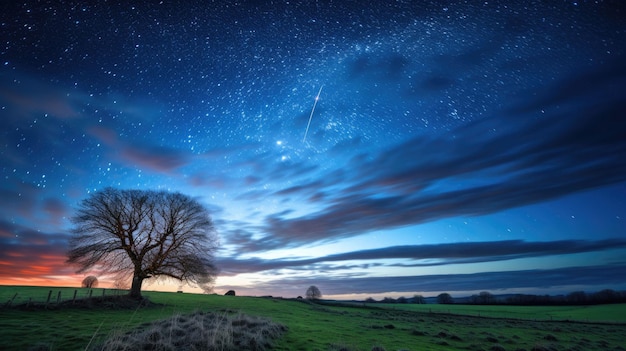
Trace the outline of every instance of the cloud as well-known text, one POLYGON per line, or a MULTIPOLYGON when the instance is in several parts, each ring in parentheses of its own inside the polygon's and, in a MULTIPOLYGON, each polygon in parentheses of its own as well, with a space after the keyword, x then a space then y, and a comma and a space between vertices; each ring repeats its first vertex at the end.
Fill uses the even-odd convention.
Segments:
POLYGON ((43 201, 43 208, 45 212, 53 216, 65 216, 68 211, 67 205, 60 200, 56 198, 48 198, 43 201))
POLYGON ((154 171, 168 173, 190 162, 190 157, 189 153, 180 150, 154 145, 126 145, 121 148, 119 156, 122 161, 128 165, 133 166, 140 166, 154 171))
POLYGON ((43 200, 42 208, 44 212, 47 213, 53 223, 57 224, 57 225, 61 223, 61 219, 69 214, 70 210, 68 206, 58 198, 47 198, 43 200))
MULTIPOLYGON (((222 159, 255 148, 256 144, 249 143, 230 148, 217 147, 201 153, 194 153, 188 150, 156 145, 149 142, 128 142, 120 139, 114 129, 102 126, 89 126, 86 131, 109 148, 111 158, 116 160, 130 167, 144 168, 151 171, 171 175, 181 168, 194 162, 216 162, 222 159)), ((196 187, 211 185, 223 187, 236 181, 223 174, 225 170, 221 169, 210 174, 206 173, 196 173, 189 178, 189 184, 196 187)))
MULTIPOLYGON (((281 243, 271 238, 263 238, 259 239, 256 237, 258 232, 258 227, 242 221, 229 221, 216 222, 216 225, 221 227, 220 234, 226 241, 227 246, 230 248, 234 247, 234 252, 244 252, 248 253, 268 251, 276 248, 281 243)), ((227 261, 239 266, 240 264, 235 260, 228 259, 227 261)), ((228 263, 225 265, 231 267, 228 263)))
POLYGON ((176 149, 155 145, 132 143, 127 143, 119 140, 115 131, 111 129, 102 127, 91 127, 87 131, 109 147, 112 151, 111 156, 128 166, 145 168, 156 172, 169 173, 189 163, 193 158, 191 153, 176 149))
MULTIPOLYGON (((356 293, 373 294, 393 292, 404 292, 408 293, 425 292, 437 292, 446 291, 451 293, 486 290, 488 291, 526 289, 553 289, 565 286, 581 286, 596 287, 600 289, 610 286, 625 286, 622 278, 626 272, 626 265, 618 264, 614 265, 586 266, 539 270, 528 270, 497 272, 486 272, 470 274, 458 274, 388 277, 352 277, 348 280, 344 277, 334 277, 312 276, 308 278, 286 279, 277 279, 258 284, 252 289, 255 294, 283 294, 287 296, 295 296, 305 291, 307 287, 313 284, 319 287, 323 294, 330 295, 351 294, 356 293)), ((236 286, 220 287, 223 288, 242 289, 236 286)))
POLYGON ((4 183, 10 187, 7 189, 0 186, 0 206, 3 211, 3 217, 6 218, 10 216, 17 216, 32 219, 34 210, 37 206, 37 198, 40 194, 40 190, 30 184, 15 181, 4 183))
MULTIPOLYGON (((321 263, 357 260, 383 260, 396 259, 419 260, 431 260, 427 262, 414 262, 408 261, 400 266, 431 266, 460 263, 468 263, 491 262, 505 260, 601 251, 626 248, 626 239, 608 239, 597 241, 573 240, 563 240, 547 242, 528 242, 520 240, 495 241, 491 242, 473 242, 419 245, 396 246, 374 249, 362 250, 305 259, 277 259, 267 260, 258 258, 244 259, 223 258, 219 260, 221 272, 226 275, 244 273, 249 273, 274 270, 286 268, 294 269, 321 263)), ((262 251, 268 244, 264 240, 254 241, 250 233, 240 230, 229 235, 232 244, 245 245, 248 250, 262 251)))
POLYGON ((491 116, 457 129, 446 135, 417 137, 372 156, 355 158, 341 183, 309 183, 283 190, 291 194, 301 192, 305 197, 314 193, 335 194, 325 199, 326 207, 320 211, 296 218, 287 218, 277 215, 267 216, 265 231, 287 247, 318 241, 331 240, 363 234, 367 232, 423 223, 447 217, 484 215, 515 207, 541 202, 584 190, 626 181, 626 120, 622 117, 626 108, 626 66, 621 62, 613 62, 593 71, 582 71, 576 76, 536 90, 533 97, 525 96, 491 116))
POLYGON ((75 123, 79 120, 89 116, 94 111, 105 111, 115 113, 122 113, 128 119, 143 121, 149 121, 162 114, 162 107, 159 102, 152 98, 146 97, 138 97, 128 98, 126 94, 111 92, 105 95, 98 95, 90 94, 77 88, 74 84, 53 84, 36 75, 17 70, 4 73, 0 82, 0 102, 3 103, 8 121, 4 120, 0 122, 18 123, 22 120, 26 123, 31 123, 33 118, 39 117, 45 114, 50 116, 61 122, 68 121, 75 123))
POLYGON ((22 277, 38 278, 51 275, 65 275, 72 274, 74 269, 66 264, 66 255, 68 235, 61 233, 46 233, 0 220, 0 280, 12 279, 22 277))
POLYGON ((0 87, 0 99, 8 110, 7 117, 30 122, 34 116, 46 114, 61 120, 72 119, 76 118, 80 116, 79 110, 81 95, 76 95, 64 94, 57 89, 53 89, 49 86, 28 77, 23 76, 18 79, 14 80, 12 84, 3 83, 0 87))

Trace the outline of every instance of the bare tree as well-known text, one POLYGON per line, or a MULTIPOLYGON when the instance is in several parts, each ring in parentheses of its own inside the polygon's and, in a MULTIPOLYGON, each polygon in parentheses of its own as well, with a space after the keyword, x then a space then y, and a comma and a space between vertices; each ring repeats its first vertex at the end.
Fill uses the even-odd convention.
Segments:
POLYGON ((96 269, 103 274, 110 273, 121 275, 132 275, 130 297, 141 298, 141 287, 144 279, 164 277, 199 285, 205 289, 213 283, 217 271, 212 262, 213 254, 217 247, 217 239, 211 219, 206 209, 193 198, 179 193, 171 193, 163 191, 125 190, 107 188, 93 194, 81 202, 76 215, 72 219, 75 226, 69 243, 68 262, 79 266, 78 273, 96 269))
POLYGON ((84 278, 81 284, 81 287, 86 288, 94 288, 98 286, 98 281, 97 277, 91 275, 84 278))
POLYGON ((315 286, 311 286, 307 289, 306 294, 306 298, 311 300, 320 299, 322 296, 322 294, 320 290, 315 286))

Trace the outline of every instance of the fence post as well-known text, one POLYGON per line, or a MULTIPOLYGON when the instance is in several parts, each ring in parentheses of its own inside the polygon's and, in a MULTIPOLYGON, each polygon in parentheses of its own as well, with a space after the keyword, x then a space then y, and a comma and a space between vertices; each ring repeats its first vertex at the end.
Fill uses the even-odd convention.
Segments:
POLYGON ((15 293, 13 297, 14 298, 12 298, 6 303, 5 307, 9 307, 13 302, 14 300, 18 295, 18 293, 15 293))
POLYGON ((61 291, 59 291, 57 295, 57 306, 60 302, 61 294, 61 291))
POLYGON ((91 288, 89 291, 89 298, 93 297, 92 296, 93 291, 91 288))
POLYGON ((104 288, 103 287, 102 294, 103 299, 105 297, 105 293, 106 289, 104 288))
POLYGON ((75 302, 75 301, 77 293, 77 289, 76 288, 73 295, 72 304, 76 303, 75 302))
POLYGON ((52 290, 49 290, 45 307, 47 308, 50 301, 51 296, 52 294, 52 290))

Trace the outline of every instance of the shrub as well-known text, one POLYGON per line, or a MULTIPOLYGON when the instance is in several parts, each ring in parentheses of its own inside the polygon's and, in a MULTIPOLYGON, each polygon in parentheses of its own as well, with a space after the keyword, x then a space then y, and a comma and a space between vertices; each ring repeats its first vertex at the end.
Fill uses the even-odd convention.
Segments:
POLYGON ((114 335, 109 338, 101 345, 94 349, 105 351, 122 350, 132 351, 147 350, 179 350, 183 349, 194 350, 256 350, 260 351, 269 349, 272 345, 273 341, 282 335, 287 328, 279 324, 274 323, 267 319, 240 314, 236 315, 197 312, 186 316, 178 315, 166 320, 153 322, 142 328, 120 335, 114 335))

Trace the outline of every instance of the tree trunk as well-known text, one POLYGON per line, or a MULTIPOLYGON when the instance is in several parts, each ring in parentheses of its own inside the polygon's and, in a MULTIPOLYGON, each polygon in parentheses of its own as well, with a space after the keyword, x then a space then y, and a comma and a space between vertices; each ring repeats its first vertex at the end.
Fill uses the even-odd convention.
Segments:
POLYGON ((139 275, 135 273, 132 280, 132 283, 129 295, 133 298, 140 299, 142 298, 141 292, 141 288, 142 284, 144 278, 139 275))

